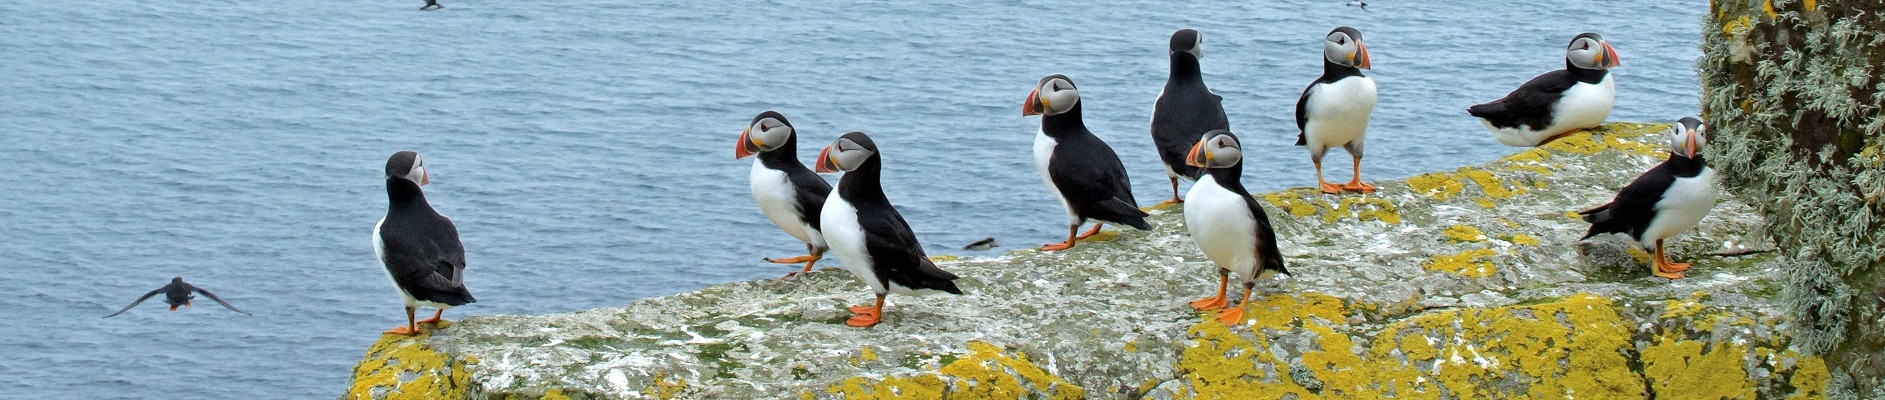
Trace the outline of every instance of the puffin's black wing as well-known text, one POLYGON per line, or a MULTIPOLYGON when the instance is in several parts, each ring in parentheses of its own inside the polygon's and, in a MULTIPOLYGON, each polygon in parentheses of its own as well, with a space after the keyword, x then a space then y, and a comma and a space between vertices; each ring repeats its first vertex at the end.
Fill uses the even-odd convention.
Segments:
POLYGON ((215 294, 196 286, 185 283, 185 284, 188 289, 201 294, 213 300, 223 306, 231 310, 248 315, 253 315, 249 313, 238 309, 215 294))
POLYGON ((1306 124, 1308 117, 1306 108, 1313 90, 1320 81, 1318 80, 1307 85, 1300 96, 1295 108, 1295 118, 1299 131, 1299 137, 1295 144, 1296 146, 1306 146, 1306 124))
POLYGON ((1286 268, 1276 240, 1274 229, 1266 213, 1255 198, 1246 192, 1240 193, 1249 208, 1251 215, 1256 220, 1257 253, 1260 258, 1260 270, 1272 270, 1285 275, 1292 275, 1286 268))
POLYGON ((1636 238, 1640 237, 1656 214, 1655 206, 1677 177, 1670 171, 1673 167, 1670 162, 1665 161, 1641 175, 1624 187, 1610 203, 1580 212, 1584 220, 1592 224, 1587 233, 1579 240, 1605 233, 1624 233, 1636 238))
POLYGON ((1486 120, 1496 127, 1503 128, 1517 128, 1522 125, 1534 129, 1542 129, 1550 125, 1551 114, 1564 91, 1573 86, 1578 81, 1566 70, 1557 70, 1537 76, 1502 98, 1492 102, 1471 106, 1468 110, 1469 114, 1486 120))
POLYGON ((463 273, 465 266, 464 251, 455 227, 448 218, 439 215, 433 220, 415 227, 431 234, 418 234, 382 235, 387 266, 393 273, 394 282, 416 299, 441 303, 456 306, 476 301, 464 286, 463 273))
POLYGON ((1190 149, 1206 132, 1219 129, 1229 130, 1228 120, 1221 103, 1221 97, 1209 91, 1201 82, 1195 85, 1178 85, 1168 84, 1164 93, 1155 105, 1151 128, 1155 146, 1158 150, 1161 158, 1169 168, 1188 178, 1196 179, 1202 171, 1186 164, 1184 158, 1190 149))
POLYGON ((105 318, 109 318, 120 314, 131 309, 140 304, 144 301, 158 294, 166 292, 170 285, 166 285, 166 286, 153 290, 143 295, 128 305, 118 311, 104 317, 105 318))
POLYGON ((1131 226, 1143 230, 1150 230, 1151 226, 1144 221, 1146 213, 1139 209, 1132 194, 1129 178, 1123 165, 1112 148, 1097 137, 1089 133, 1059 140, 1054 149, 1054 154, 1048 167, 1049 175, 1055 186, 1080 216, 1131 226))
POLYGON ((785 171, 788 179, 795 188, 795 200, 799 207, 799 213, 807 224, 815 229, 821 229, 820 224, 821 212, 825 200, 832 191, 832 186, 825 180, 812 171, 801 164, 797 164, 797 169, 785 171))
POLYGON ((907 223, 892 207, 886 207, 868 216, 860 215, 859 222, 866 236, 866 248, 872 259, 873 267, 877 269, 880 278, 912 289, 933 289, 955 294, 962 293, 952 281, 958 277, 937 267, 928 259, 907 223))

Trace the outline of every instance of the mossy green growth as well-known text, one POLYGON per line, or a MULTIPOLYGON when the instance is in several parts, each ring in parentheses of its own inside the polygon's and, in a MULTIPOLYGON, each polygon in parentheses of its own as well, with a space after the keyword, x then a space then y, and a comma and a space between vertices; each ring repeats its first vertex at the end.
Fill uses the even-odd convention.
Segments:
POLYGON ((861 377, 847 378, 826 388, 824 393, 847 399, 936 399, 951 398, 996 399, 1023 398, 1078 399, 1086 397, 1083 389, 1036 366, 1023 354, 1010 354, 1000 347, 984 342, 969 342, 967 352, 933 372, 903 377, 890 377, 877 380, 861 377))
POLYGON ((413 336, 385 334, 369 348, 363 360, 355 366, 349 391, 344 397, 350 399, 449 399, 464 398, 469 385, 467 365, 476 361, 447 356, 434 351, 425 341, 432 332, 451 325, 442 321, 437 326, 421 325, 421 334, 413 336))

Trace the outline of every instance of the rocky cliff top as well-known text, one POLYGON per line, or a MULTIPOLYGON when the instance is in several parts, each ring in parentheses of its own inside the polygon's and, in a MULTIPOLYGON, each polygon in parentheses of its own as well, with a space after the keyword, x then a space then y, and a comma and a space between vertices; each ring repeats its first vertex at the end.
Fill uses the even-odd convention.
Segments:
POLYGON ((1259 283, 1245 324, 1225 327, 1185 303, 1214 293, 1217 275, 1184 229, 1178 207, 1151 209, 1153 231, 1109 231, 1066 252, 1022 250, 991 258, 942 259, 939 264, 961 276, 962 296, 891 296, 883 324, 869 329, 847 328, 845 307, 872 299, 868 288, 845 271, 828 267, 795 281, 734 282, 678 295, 638 300, 622 307, 540 316, 474 316, 417 337, 386 336, 373 346, 357 369, 347 398, 942 398, 1188 398, 1192 397, 1297 398, 1528 396, 1610 398, 1659 395, 1764 397, 1815 396, 1827 378, 1823 361, 1792 351, 1775 304, 1778 261, 1753 209, 1728 196, 1699 227, 1671 244, 1672 259, 1695 264, 1688 278, 1674 281, 1650 276, 1646 255, 1619 235, 1577 241, 1587 227, 1573 212, 1607 202, 1618 188, 1665 157, 1663 126, 1619 123, 1478 166, 1379 183, 1376 194, 1329 196, 1305 188, 1261 194, 1293 277, 1259 283))

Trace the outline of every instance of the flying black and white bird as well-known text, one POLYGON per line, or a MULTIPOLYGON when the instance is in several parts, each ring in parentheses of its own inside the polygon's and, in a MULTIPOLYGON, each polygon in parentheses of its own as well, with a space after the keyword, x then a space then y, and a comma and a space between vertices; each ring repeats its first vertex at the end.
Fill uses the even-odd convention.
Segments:
POLYGON ((1097 233, 1105 222, 1128 225, 1142 230, 1152 229, 1144 219, 1147 214, 1137 206, 1126 170, 1113 149, 1085 127, 1081 113, 1081 95, 1070 78, 1057 74, 1042 78, 1024 101, 1022 115, 1042 115, 1041 125, 1035 139, 1033 152, 1035 165, 1047 187, 1061 201, 1070 225, 1066 241, 1042 246, 1043 251, 1063 250, 1073 247, 1077 241, 1097 233), (1098 220, 1091 230, 1076 236, 1079 227, 1090 219, 1098 220))
POLYGON ((759 154, 753 165, 749 177, 752 194, 761 211, 774 225, 805 244, 808 251, 807 255, 776 259, 766 258, 769 262, 784 264, 804 263, 803 269, 787 274, 783 279, 809 273, 828 248, 820 229, 820 212, 831 189, 831 185, 797 159, 795 128, 781 113, 768 110, 754 117, 742 132, 735 150, 736 160, 759 154))
POLYGON ((426 4, 420 9, 423 11, 431 11, 439 9, 443 7, 442 5, 437 2, 439 0, 426 0, 426 4))
POLYGON ((165 301, 169 306, 169 310, 173 312, 179 307, 191 307, 191 300, 195 297, 195 293, 199 293, 215 301, 226 308, 244 314, 250 314, 237 308, 213 293, 186 282, 180 277, 174 277, 168 284, 145 294, 120 310, 104 317, 109 318, 120 314, 133 308, 144 301, 160 293, 165 295, 165 301))
POLYGON ((1511 146, 1528 147, 1542 145, 1577 131, 1602 125, 1614 105, 1615 85, 1608 69, 1619 65, 1617 52, 1597 33, 1581 33, 1572 40, 1566 49, 1566 68, 1537 76, 1502 98, 1491 102, 1470 107, 1467 112, 1480 119, 1498 142, 1511 146))
POLYGON ((1240 323, 1257 279, 1266 279, 1278 273, 1288 275, 1271 223, 1259 203, 1241 183, 1241 146, 1236 136, 1225 130, 1215 130, 1205 134, 1188 152, 1185 162, 1203 171, 1198 181, 1189 191, 1184 206, 1186 225, 1192 237, 1215 266, 1220 277, 1220 287, 1216 295, 1189 303, 1195 310, 1221 310, 1216 318, 1227 326, 1240 323), (1232 271, 1238 274, 1245 292, 1242 300, 1236 307, 1227 307, 1228 280, 1232 271))
POLYGON ((1210 90, 1203 81, 1199 61, 1202 56, 1202 36, 1197 30, 1180 29, 1171 36, 1169 46, 1170 71, 1167 81, 1155 102, 1150 128, 1151 135, 1172 185, 1172 198, 1164 203, 1182 203, 1178 190, 1179 179, 1195 180, 1199 173, 1197 169, 1186 164, 1185 155, 1200 134, 1213 130, 1229 130, 1229 123, 1222 104, 1222 98, 1210 90))
POLYGON ((886 293, 923 295, 940 292, 962 294, 954 282, 957 276, 939 268, 927 257, 912 230, 884 194, 881 184, 881 154, 871 138, 862 132, 849 132, 820 152, 815 169, 821 173, 847 171, 840 179, 832 195, 827 198, 820 216, 824 234, 832 253, 837 256, 845 268, 871 287, 877 296, 874 305, 850 307, 855 315, 846 321, 847 326, 868 327, 881 322, 886 293))
POLYGON ((1719 199, 1720 191, 1714 180, 1714 171, 1708 166, 1701 152, 1707 141, 1707 126, 1697 117, 1683 117, 1672 127, 1671 154, 1667 160, 1644 173, 1623 188, 1610 203, 1579 212, 1584 220, 1592 224, 1583 239, 1606 233, 1619 233, 1628 235, 1646 250, 1653 251, 1653 274, 1670 279, 1682 278, 1691 265, 1666 261, 1663 241, 1697 226, 1719 199))
POLYGON ((464 273, 466 263, 464 251, 454 224, 431 207, 420 187, 429 183, 429 175, 420 156, 413 151, 400 151, 389 157, 385 169, 389 206, 386 216, 375 225, 373 232, 374 250, 405 306, 408 324, 385 332, 393 334, 415 335, 419 333, 417 325, 440 322, 443 310, 477 301, 465 286, 464 273), (415 311, 420 305, 437 309, 434 317, 421 321, 414 321, 415 311))
POLYGON ((1305 88, 1296 105, 1296 120, 1299 130, 1298 146, 1307 146, 1315 168, 1319 190, 1329 194, 1338 194, 1344 191, 1371 193, 1376 187, 1361 182, 1359 176, 1364 140, 1369 120, 1377 98, 1376 83, 1361 71, 1371 68, 1370 57, 1360 32, 1345 26, 1336 28, 1325 37, 1323 57, 1324 74, 1305 88), (1354 178, 1346 184, 1338 185, 1323 180, 1321 161, 1326 152, 1332 147, 1343 147, 1352 157, 1354 168, 1354 178))

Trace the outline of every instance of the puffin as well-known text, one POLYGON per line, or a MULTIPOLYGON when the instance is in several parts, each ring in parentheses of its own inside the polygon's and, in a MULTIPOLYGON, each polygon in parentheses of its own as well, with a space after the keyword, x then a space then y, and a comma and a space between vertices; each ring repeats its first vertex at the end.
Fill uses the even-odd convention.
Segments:
POLYGON ((431 11, 439 9, 443 7, 442 5, 437 2, 437 0, 426 0, 426 5, 422 6, 421 11, 431 11))
POLYGON ((820 215, 823 232, 832 252, 848 270, 871 287, 876 297, 874 305, 849 307, 854 316, 845 321, 851 327, 871 327, 881 322, 886 294, 892 292, 909 295, 924 295, 938 293, 963 294, 954 282, 957 276, 938 267, 927 257, 912 230, 883 193, 880 181, 882 163, 878 148, 869 136, 861 132, 848 132, 822 150, 816 161, 816 171, 823 173, 847 172, 840 178, 833 195, 827 198, 820 215))
POLYGON ((755 116, 741 133, 735 151, 736 160, 758 155, 752 166, 749 179, 752 194, 761 211, 774 225, 805 244, 809 254, 787 258, 763 258, 767 261, 782 264, 805 263, 801 270, 789 273, 780 279, 788 279, 810 272, 817 261, 821 260, 828 247, 820 230, 820 212, 831 189, 831 185, 797 159, 796 131, 786 117, 775 111, 768 110, 755 116))
POLYGON ((387 214, 374 227, 372 240, 375 252, 404 304, 409 324, 385 331, 390 334, 413 335, 420 333, 416 325, 440 322, 443 310, 476 301, 464 283, 465 254, 453 221, 437 213, 426 200, 421 187, 429 182, 429 175, 420 156, 413 151, 398 151, 387 160, 385 171, 389 206, 387 214), (421 305, 438 310, 433 317, 420 321, 413 321, 415 311, 421 305))
POLYGON ((1577 35, 1566 49, 1566 68, 1537 76, 1502 98, 1494 101, 1469 107, 1468 112, 1479 119, 1500 143, 1518 147, 1539 146, 1578 131, 1601 125, 1613 108, 1615 93, 1614 82, 1607 69, 1620 65, 1617 53, 1599 34, 1587 32, 1577 35))
POLYGON ((1066 241, 1044 245, 1041 250, 1054 251, 1072 248, 1077 241, 1097 233, 1105 222, 1127 225, 1142 230, 1151 230, 1144 218, 1148 214, 1139 209, 1131 192, 1131 185, 1125 168, 1112 148, 1088 130, 1082 121, 1079 91, 1069 77, 1057 74, 1042 78, 1025 99, 1022 116, 1041 115, 1041 125, 1034 142, 1034 163, 1046 186, 1060 201, 1068 217, 1070 226, 1066 241), (1089 219, 1099 220, 1090 230, 1076 236, 1079 228, 1089 219))
POLYGON ((1225 130, 1214 130, 1205 134, 1187 153, 1186 163, 1203 171, 1196 184, 1188 191, 1184 205, 1184 216, 1190 235, 1217 268, 1221 283, 1216 295, 1191 302, 1191 307, 1198 310, 1220 310, 1216 316, 1218 321, 1227 325, 1242 323, 1244 311, 1257 279, 1267 279, 1279 274, 1290 275, 1278 247, 1274 230, 1264 210, 1241 182, 1241 148, 1237 136, 1225 130), (1226 294, 1231 272, 1237 272, 1245 292, 1241 302, 1235 307, 1228 307, 1226 294))
POLYGON ((1180 29, 1171 36, 1169 49, 1170 73, 1167 82, 1155 102, 1150 128, 1152 138, 1171 182, 1172 198, 1163 203, 1183 203, 1178 194, 1179 179, 1194 180, 1200 175, 1197 169, 1186 164, 1185 155, 1201 132, 1229 129, 1229 123, 1222 105, 1222 98, 1210 90, 1203 81, 1199 61, 1202 56, 1202 37, 1198 31, 1191 29, 1180 29))
POLYGON ((1371 78, 1363 74, 1362 70, 1371 68, 1370 57, 1360 32, 1350 27, 1344 26, 1333 29, 1324 39, 1324 73, 1304 89, 1296 105, 1296 120, 1299 130, 1299 137, 1295 144, 1307 148, 1316 171, 1319 189, 1326 194, 1338 194, 1346 191, 1372 193, 1376 187, 1361 182, 1359 175, 1364 139, 1369 119, 1377 99, 1376 84, 1371 78), (1354 178, 1346 184, 1338 185, 1323 180, 1321 159, 1331 147, 1343 147, 1352 157, 1354 164, 1354 178))
POLYGON ((1622 188, 1610 203, 1579 212, 1591 226, 1581 240, 1608 233, 1619 233, 1628 235, 1647 251, 1653 251, 1653 275, 1679 280, 1690 267, 1688 263, 1674 263, 1666 259, 1663 241, 1696 226, 1714 206, 1721 193, 1714 180, 1714 173, 1700 152, 1706 143, 1706 125, 1697 117, 1683 117, 1672 127, 1671 152, 1667 160, 1647 171, 1622 188))
POLYGON ((215 294, 186 282, 179 276, 173 278, 169 284, 148 292, 120 310, 104 317, 108 318, 116 316, 135 307, 144 301, 160 293, 165 294, 165 301, 169 306, 169 310, 173 312, 180 306, 185 307, 191 306, 191 300, 196 296, 192 293, 199 293, 215 301, 226 308, 247 315, 252 315, 235 307, 215 294))

